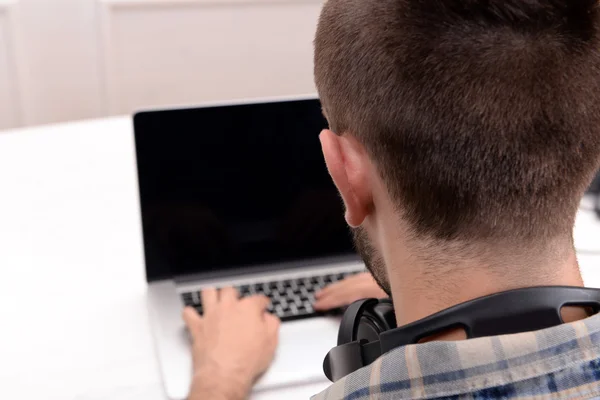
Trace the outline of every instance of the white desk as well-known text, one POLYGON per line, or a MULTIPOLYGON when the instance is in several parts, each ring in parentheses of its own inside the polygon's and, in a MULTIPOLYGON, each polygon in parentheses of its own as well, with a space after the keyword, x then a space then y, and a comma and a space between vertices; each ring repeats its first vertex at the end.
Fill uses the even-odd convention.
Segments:
MULTIPOLYGON (((0 133, 0 399, 89 400, 163 400, 164 396, 152 345, 145 306, 145 285, 131 123, 128 117, 107 120, 83 122, 0 133)), ((576 241, 579 247, 591 252, 600 251, 600 225, 590 212, 581 212, 576 229, 576 241)), ((328 385, 324 383, 260 394, 254 398, 262 400, 305 399, 328 385)), ((600 287, 600 256, 583 254, 580 260, 587 284, 600 287)))

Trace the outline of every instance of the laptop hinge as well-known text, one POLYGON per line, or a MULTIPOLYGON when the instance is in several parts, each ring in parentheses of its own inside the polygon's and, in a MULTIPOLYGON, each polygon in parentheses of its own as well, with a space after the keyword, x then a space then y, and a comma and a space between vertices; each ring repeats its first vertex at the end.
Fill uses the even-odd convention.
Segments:
POLYGON ((183 283, 200 280, 219 279, 234 277, 242 275, 248 275, 261 274, 275 272, 292 272, 297 269, 316 267, 320 266, 327 267, 334 267, 339 264, 360 262, 360 258, 356 255, 352 254, 306 260, 294 261, 254 266, 249 266, 236 268, 218 269, 212 271, 176 276, 174 279, 176 283, 183 283))

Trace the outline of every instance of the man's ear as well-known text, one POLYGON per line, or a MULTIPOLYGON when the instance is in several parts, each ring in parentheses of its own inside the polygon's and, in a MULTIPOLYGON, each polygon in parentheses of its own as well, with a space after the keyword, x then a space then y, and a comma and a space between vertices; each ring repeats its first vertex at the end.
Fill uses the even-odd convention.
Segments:
POLYGON ((372 209, 373 201, 371 183, 368 178, 370 162, 363 146, 351 135, 339 136, 329 130, 323 130, 320 136, 321 145, 328 170, 341 195, 346 208, 346 221, 352 227, 361 226, 372 209))

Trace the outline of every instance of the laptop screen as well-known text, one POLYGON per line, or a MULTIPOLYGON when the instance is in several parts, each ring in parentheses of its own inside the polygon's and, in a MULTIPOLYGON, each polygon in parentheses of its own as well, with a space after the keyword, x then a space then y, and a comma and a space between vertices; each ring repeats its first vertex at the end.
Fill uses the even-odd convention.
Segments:
POLYGON ((302 266, 302 261, 354 254, 351 238, 343 217, 342 203, 326 169, 318 138, 319 132, 327 126, 318 99, 137 113, 134 119, 135 136, 147 276, 149 281, 190 274, 283 263, 302 266))

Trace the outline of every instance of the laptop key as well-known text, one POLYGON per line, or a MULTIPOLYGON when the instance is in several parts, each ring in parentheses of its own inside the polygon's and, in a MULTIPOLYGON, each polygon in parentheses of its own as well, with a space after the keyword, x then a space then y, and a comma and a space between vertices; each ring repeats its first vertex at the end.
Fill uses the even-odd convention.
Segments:
POLYGON ((274 291, 276 292, 272 292, 269 294, 269 298, 273 300, 279 300, 281 297, 279 293, 280 292, 274 291))
POLYGON ((198 292, 194 291, 193 293, 192 291, 192 303, 195 304, 200 304, 201 302, 201 297, 200 292, 198 292))
POLYGON ((261 284, 255 284, 254 286, 253 284, 251 291, 254 293, 259 294, 263 293, 262 286, 261 284))
POLYGON ((185 305, 185 306, 189 306, 193 305, 192 296, 191 298, 191 293, 184 293, 183 295, 182 293, 182 298, 185 305))

